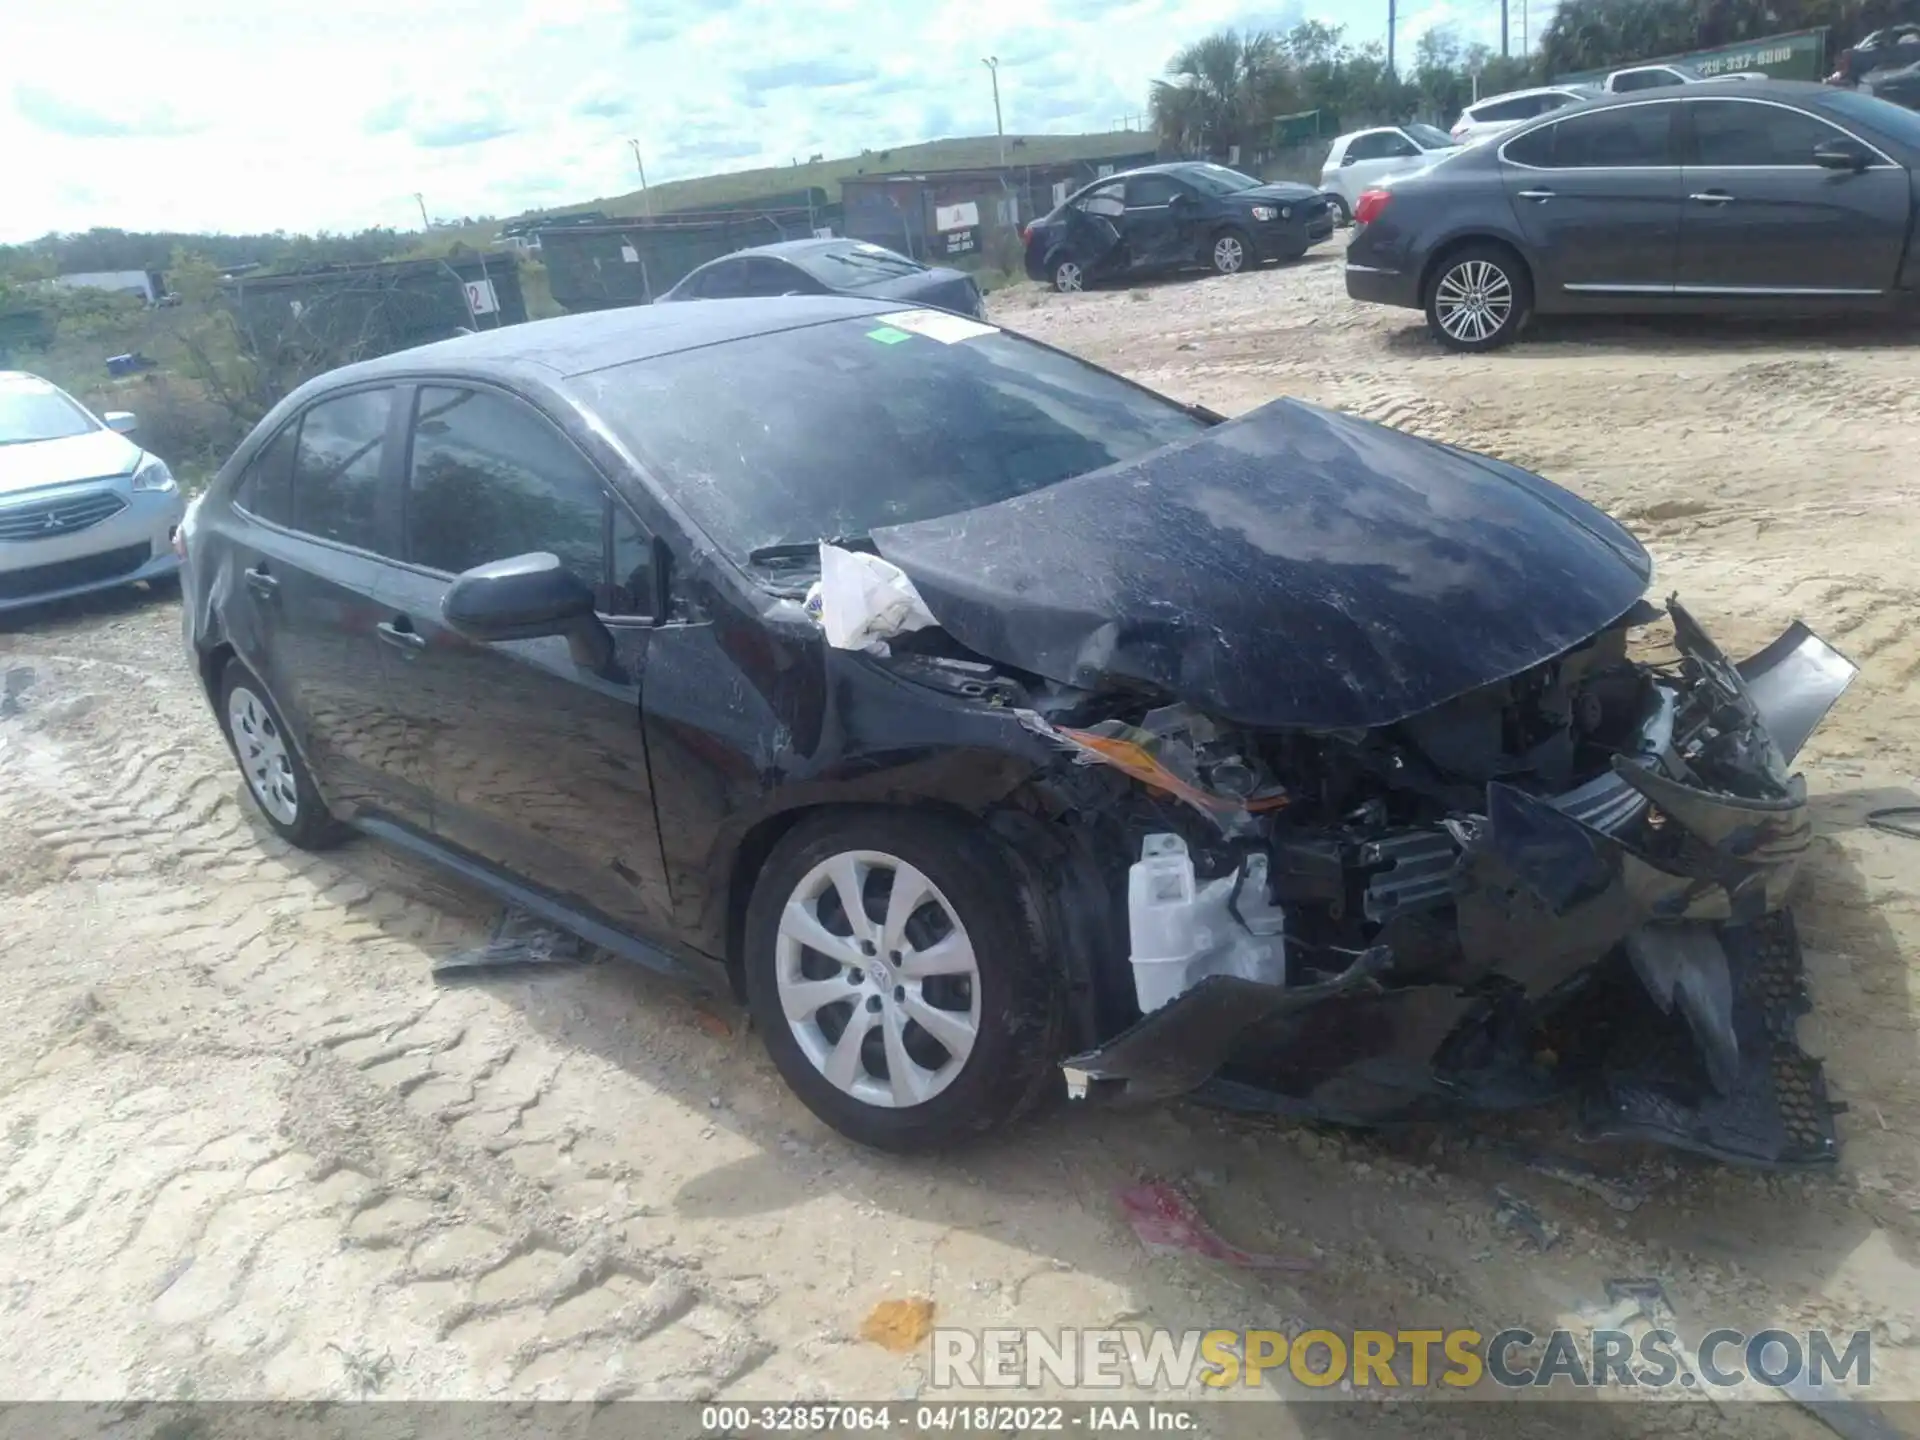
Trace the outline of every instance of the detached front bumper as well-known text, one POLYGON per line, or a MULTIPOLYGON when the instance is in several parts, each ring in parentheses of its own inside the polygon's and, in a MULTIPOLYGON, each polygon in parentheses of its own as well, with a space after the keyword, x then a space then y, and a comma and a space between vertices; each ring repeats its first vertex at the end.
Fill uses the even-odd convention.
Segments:
POLYGON ((1547 799, 1493 783, 1484 815, 1451 824, 1450 912, 1458 947, 1442 971, 1400 976, 1385 945, 1361 954, 1341 973, 1310 985, 1277 987, 1219 975, 1200 982, 1101 1047, 1066 1063, 1092 1094, 1147 1100, 1195 1091, 1230 1106, 1362 1124, 1429 1117, 1457 1108, 1507 1108, 1576 1091, 1591 1134, 1659 1140, 1750 1165, 1804 1165, 1832 1160, 1836 1144, 1820 1066, 1794 1043, 1794 1019, 1807 1008, 1798 940, 1784 900, 1811 837, 1804 782, 1786 766, 1856 673, 1852 665, 1799 624, 1741 666, 1730 664, 1677 604, 1672 606, 1677 643, 1697 677, 1677 733, 1675 692, 1663 688, 1642 730, 1642 750, 1571 794, 1547 799))

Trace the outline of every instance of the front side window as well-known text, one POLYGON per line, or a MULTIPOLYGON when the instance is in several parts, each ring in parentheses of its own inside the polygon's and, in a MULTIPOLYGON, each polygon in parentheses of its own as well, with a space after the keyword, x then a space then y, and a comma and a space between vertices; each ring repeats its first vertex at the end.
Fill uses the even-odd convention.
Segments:
POLYGON ((413 563, 454 575, 482 564, 542 550, 556 555, 587 584, 602 588, 608 579, 605 550, 608 498, 597 471, 548 421, 517 401, 491 391, 422 387, 418 394, 406 500, 407 558, 413 563))
POLYGON ((1672 119, 1678 106, 1671 103, 1625 105, 1572 116, 1551 127, 1554 133, 1553 168, 1630 168, 1671 166, 1676 163, 1671 144, 1672 119))
POLYGON ((1128 206, 1133 208, 1170 206, 1177 196, 1185 193, 1184 188, 1164 173, 1135 176, 1126 183, 1126 197, 1128 206))
POLYGON ((1206 424, 1177 405, 1083 362, 995 330, 963 338, 922 332, 907 317, 893 325, 871 318, 830 322, 618 365, 575 379, 582 401, 631 449, 665 493, 728 555, 744 565, 769 546, 808 548, 821 538, 853 539, 883 526, 947 515, 1012 498, 1200 434, 1206 424))
POLYGON ((1842 132, 1804 113, 1778 106, 1731 100, 1694 102, 1690 107, 1695 141, 1695 163, 1703 167, 1815 166, 1813 151, 1820 144, 1843 137, 1842 132))
POLYGON ((379 551, 379 499, 384 458, 384 442, 393 396, 391 389, 357 391, 310 406, 300 421, 293 477, 293 526, 322 539, 371 551, 379 551))

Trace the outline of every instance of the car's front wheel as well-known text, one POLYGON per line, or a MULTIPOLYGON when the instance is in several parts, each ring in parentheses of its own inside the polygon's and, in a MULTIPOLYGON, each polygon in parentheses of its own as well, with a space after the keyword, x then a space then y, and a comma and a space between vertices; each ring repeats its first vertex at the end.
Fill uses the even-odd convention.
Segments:
POLYGON ((284 723, 260 683, 237 659, 227 664, 221 685, 220 716, 253 800, 267 823, 281 838, 298 847, 311 850, 328 848, 346 837, 347 829, 329 813, 305 764, 286 734, 284 723))
POLYGON ((1220 275, 1236 274, 1249 267, 1254 259, 1250 238, 1241 230, 1229 228, 1221 231, 1214 238, 1210 258, 1213 270, 1220 275))
POLYGON ((1448 349, 1466 352, 1487 351, 1506 344, 1515 338, 1529 316, 1533 300, 1529 275, 1513 254, 1500 246, 1475 244, 1452 253, 1437 266, 1427 284, 1425 308, 1431 333, 1448 349))
POLYGON ((1027 1111, 1059 1078, 1060 1001, 1044 947, 1006 858, 990 835, 940 815, 850 808, 805 819, 777 845, 756 882, 745 927, 744 977, 750 1006, 772 1060, 804 1104, 831 1127, 859 1143, 897 1152, 942 1147, 997 1127, 1027 1111))
POLYGON ((1326 198, 1337 229, 1352 225, 1353 221, 1351 208, 1343 197, 1337 193, 1327 192, 1326 198))

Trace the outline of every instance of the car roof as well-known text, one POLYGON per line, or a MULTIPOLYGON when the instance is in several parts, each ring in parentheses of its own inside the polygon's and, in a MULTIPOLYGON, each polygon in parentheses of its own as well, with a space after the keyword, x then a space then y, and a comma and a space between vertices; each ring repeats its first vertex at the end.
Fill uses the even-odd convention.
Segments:
POLYGON ((1485 97, 1468 105, 1464 110, 1472 112, 1496 103, 1545 94, 1584 94, 1589 92, 1600 93, 1593 87, 1580 83, 1570 83, 1525 88, 1485 97))
MULTIPOLYGON (((773 242, 741 249, 704 263, 700 268, 745 255, 764 255, 790 259, 806 255, 849 248, 886 251, 887 248, 848 237, 811 237, 773 242)), ((885 251, 892 255, 899 252, 885 251)))
POLYGON ((1337 136, 1333 142, 1336 146, 1370 134, 1387 132, 1400 133, 1404 127, 1393 124, 1386 124, 1367 127, 1337 136))
MULTIPOLYGON (((1704 86, 1665 87, 1617 94, 1600 91, 1582 110, 1602 109, 1631 104, 1664 101, 1702 101, 1721 98, 1748 99, 1769 99, 1804 103, 1836 92, 1821 82, 1767 79, 1746 81, 1735 87, 1712 87, 1713 94, 1703 94, 1704 86)), ((1540 118, 1564 117, 1569 111, 1556 111, 1540 118)))
POLYGON ((433 369, 469 374, 509 374, 532 366, 563 377, 723 343, 902 309, 903 301, 824 296, 708 300, 697 303, 629 306, 503 326, 416 347, 328 372, 325 387, 433 369))

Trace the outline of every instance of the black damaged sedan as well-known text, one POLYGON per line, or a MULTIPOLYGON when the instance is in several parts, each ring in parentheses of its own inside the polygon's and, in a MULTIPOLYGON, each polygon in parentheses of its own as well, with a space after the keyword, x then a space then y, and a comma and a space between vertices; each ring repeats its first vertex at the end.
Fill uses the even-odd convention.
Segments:
POLYGON ((1746 1163, 1830 1161, 1835 1135, 1818 1066, 1793 1044, 1801 959, 1784 897, 1810 828, 1794 754, 1854 674, 1845 660, 1798 625, 1750 660, 1729 661, 1681 607, 1647 604, 1648 554, 1598 509, 1516 467, 1284 399, 1233 421, 1177 403, 1059 352, 954 314, 825 297, 626 309, 488 331, 338 370, 290 394, 233 456, 185 522, 187 652, 268 826, 305 848, 361 832, 445 866, 612 953, 743 996, 779 1070, 809 1108, 854 1140, 896 1149, 946 1144, 1010 1120, 1060 1088, 1122 1104, 1192 1093, 1219 1104, 1362 1125, 1578 1096, 1589 1133, 1655 1138, 1746 1163), (1674 633, 1664 659, 1631 659, 1628 632, 1661 619, 1674 633))

